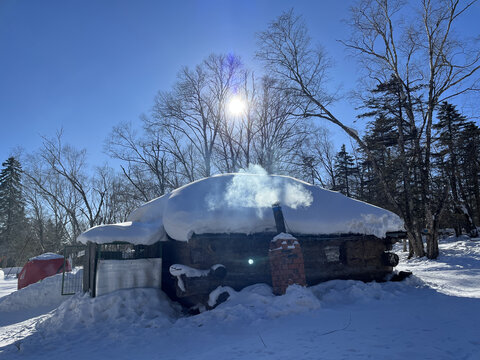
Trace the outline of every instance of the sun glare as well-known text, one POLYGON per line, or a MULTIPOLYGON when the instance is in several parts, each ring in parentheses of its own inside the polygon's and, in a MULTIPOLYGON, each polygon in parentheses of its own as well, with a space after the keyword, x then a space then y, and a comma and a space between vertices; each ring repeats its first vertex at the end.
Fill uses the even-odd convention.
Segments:
POLYGON ((246 104, 244 100, 240 97, 238 96, 234 96, 229 100, 228 105, 228 110, 230 114, 236 116, 240 115, 244 112, 246 108, 246 104))

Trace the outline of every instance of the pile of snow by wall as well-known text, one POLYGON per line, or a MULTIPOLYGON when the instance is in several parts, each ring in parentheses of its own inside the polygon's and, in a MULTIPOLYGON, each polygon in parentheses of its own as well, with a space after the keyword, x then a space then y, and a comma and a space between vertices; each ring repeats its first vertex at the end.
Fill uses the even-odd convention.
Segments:
POLYGON ((299 285, 292 285, 288 287, 286 293, 281 296, 275 296, 272 291, 271 287, 265 284, 257 284, 244 288, 239 292, 235 292, 232 288, 228 291, 230 295, 226 302, 220 305, 215 309, 215 313, 204 314, 201 319, 213 317, 218 320, 235 319, 241 319, 253 321, 260 319, 270 319, 292 314, 300 313, 321 308, 321 303, 313 293, 310 288, 303 287, 299 285))
POLYGON ((75 295, 60 305, 48 319, 38 325, 39 331, 49 334, 81 329, 108 324, 105 331, 109 331, 115 324, 124 324, 124 326, 133 327, 137 325, 142 327, 157 328, 170 326, 179 316, 179 307, 175 307, 164 293, 157 289, 140 288, 136 289, 121 290, 92 299, 88 294, 75 295))
POLYGON ((188 318, 180 318, 177 322, 177 326, 184 324, 199 324, 197 325, 243 323, 252 324, 259 321, 268 320, 324 309, 338 308, 353 304, 366 304, 378 301, 394 301, 399 297, 404 296, 406 292, 425 287, 421 280, 413 276, 401 283, 381 283, 372 282, 368 283, 352 280, 333 280, 308 288, 297 285, 290 285, 283 296, 274 296, 271 287, 265 284, 256 284, 245 288, 238 292, 226 287, 220 289, 219 293, 225 291, 230 294, 228 299, 211 311, 206 311, 194 317, 188 318))
POLYGON ((275 203, 279 202, 282 207, 288 231, 295 234, 345 234, 350 233, 372 235, 383 238, 387 231, 403 231, 403 223, 398 216, 386 210, 304 182, 290 177, 273 175, 240 173, 219 175, 203 179, 184 186, 146 204, 133 212, 126 223, 94 227, 81 235, 78 240, 84 243, 88 241, 103 243, 122 241, 138 244, 151 244, 159 240, 166 240, 167 234, 175 240, 188 241, 192 234, 213 233, 239 233, 248 234, 269 231, 277 231, 271 207, 275 203))
MULTIPOLYGON (((61 295, 62 279, 62 274, 58 274, 53 276, 52 276, 14 292, 0 299, 0 312, 27 310, 35 307, 52 306, 58 306, 62 301, 66 300, 66 297, 61 295)), ((65 273, 65 276, 79 277, 81 280, 83 276, 83 269, 74 273, 65 273)))

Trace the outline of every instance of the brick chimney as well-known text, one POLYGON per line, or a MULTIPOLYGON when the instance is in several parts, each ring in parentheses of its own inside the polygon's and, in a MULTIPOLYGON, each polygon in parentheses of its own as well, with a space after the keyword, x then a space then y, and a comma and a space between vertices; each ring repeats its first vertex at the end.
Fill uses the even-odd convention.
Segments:
POLYGON ((269 256, 272 280, 273 293, 277 295, 285 294, 286 290, 289 285, 296 284, 306 286, 306 281, 303 255, 298 240, 291 235, 286 233, 284 218, 280 205, 277 203, 272 206, 275 219, 278 235, 273 238, 270 244, 269 256))

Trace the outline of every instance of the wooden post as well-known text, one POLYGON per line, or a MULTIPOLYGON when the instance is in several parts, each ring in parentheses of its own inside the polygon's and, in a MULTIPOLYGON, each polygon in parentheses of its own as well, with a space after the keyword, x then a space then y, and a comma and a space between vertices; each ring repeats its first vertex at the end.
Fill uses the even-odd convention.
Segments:
POLYGON ((89 246, 90 242, 88 242, 85 251, 83 263, 83 291, 84 293, 89 291, 90 287, 89 278, 90 280, 90 264, 89 255, 90 257, 89 246))
POLYGON ((90 263, 90 293, 92 297, 96 297, 96 281, 97 259, 97 244, 93 243, 90 243, 89 253, 90 263))
POLYGON ((97 244, 91 242, 87 242, 87 247, 85 251, 84 269, 83 278, 83 292, 89 292, 92 297, 95 297, 95 281, 96 275, 97 253, 97 244))

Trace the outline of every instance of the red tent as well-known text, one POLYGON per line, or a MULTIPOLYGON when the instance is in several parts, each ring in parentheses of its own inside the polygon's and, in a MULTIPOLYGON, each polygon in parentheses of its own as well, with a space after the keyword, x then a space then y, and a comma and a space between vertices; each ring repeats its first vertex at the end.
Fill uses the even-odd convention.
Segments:
MULTIPOLYGON (((64 257, 60 255, 52 253, 46 253, 30 259, 29 260, 18 275, 18 289, 20 289, 37 282, 47 277, 54 275, 63 271, 64 263, 64 257)), ((68 260, 65 263, 66 271, 71 271, 71 265, 68 260)))

